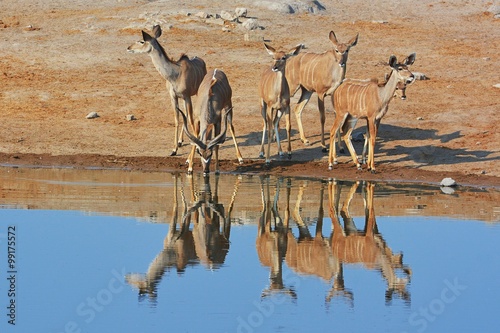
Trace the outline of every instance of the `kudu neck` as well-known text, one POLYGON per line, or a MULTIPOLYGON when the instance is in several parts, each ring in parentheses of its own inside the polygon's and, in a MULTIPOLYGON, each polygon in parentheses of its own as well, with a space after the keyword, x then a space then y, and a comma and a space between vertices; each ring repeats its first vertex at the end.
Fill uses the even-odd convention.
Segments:
POLYGON ((387 81, 381 88, 379 92, 380 97, 384 104, 389 102, 393 97, 397 87, 398 81, 398 76, 396 70, 393 69, 387 81))
POLYGON ((179 66, 176 64, 169 58, 164 49, 156 40, 150 42, 152 47, 152 49, 149 54, 155 67, 162 76, 163 77, 168 80, 172 79, 176 79, 179 74, 179 66))

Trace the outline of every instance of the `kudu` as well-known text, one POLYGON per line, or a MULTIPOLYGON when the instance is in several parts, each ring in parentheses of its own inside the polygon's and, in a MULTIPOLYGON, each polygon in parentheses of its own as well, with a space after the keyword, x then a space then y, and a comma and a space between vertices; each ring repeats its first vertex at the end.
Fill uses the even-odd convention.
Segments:
MULTIPOLYGON (((341 134, 340 132, 338 132, 339 136, 335 139, 338 140, 338 145, 342 154, 345 150, 341 145, 341 139, 342 133, 347 133, 349 130, 351 134, 358 122, 358 118, 348 117, 342 126, 341 134)), ((407 99, 406 92, 407 86, 406 82, 398 82, 394 96, 394 98, 398 97, 403 101, 407 99)), ((362 152, 362 156, 361 163, 366 165, 367 161, 366 157, 368 150, 369 134, 368 127, 366 127, 366 131, 364 135, 364 143, 362 152)), ((384 78, 386 83, 389 77, 387 73, 384 78)), ((379 82, 375 79, 372 79, 377 83, 379 82)), ((376 125, 379 126, 379 123, 376 125)), ((378 133, 378 127, 377 130, 378 133)))
POLYGON ((196 95, 201 82, 207 72, 205 63, 201 58, 195 57, 190 59, 185 54, 181 55, 180 59, 175 61, 168 56, 165 50, 160 44, 157 39, 161 36, 162 32, 160 25, 155 25, 152 30, 153 36, 142 30, 143 40, 137 42, 128 47, 128 52, 133 53, 144 53, 149 54, 155 67, 160 74, 166 81, 167 89, 170 95, 171 103, 174 110, 175 131, 174 142, 174 147, 170 155, 173 156, 177 154, 178 147, 182 146, 182 138, 183 134, 180 128, 181 124, 179 121, 179 99, 183 100, 188 119, 192 127, 194 127, 191 96, 196 95))
POLYGON ((365 223, 364 230, 358 230, 354 223, 354 219, 350 216, 349 207, 355 193, 360 183, 355 181, 351 187, 347 197, 342 206, 340 213, 344 222, 344 227, 340 223, 338 210, 341 187, 342 185, 335 181, 329 182, 329 211, 332 222, 332 234, 330 240, 332 255, 343 264, 362 264, 368 269, 374 269, 380 271, 387 284, 387 288, 385 296, 387 303, 391 300, 394 293, 404 300, 409 302, 410 296, 406 288, 409 282, 411 273, 411 269, 402 263, 402 254, 394 254, 380 234, 377 227, 373 201, 375 184, 369 182, 365 184, 364 191, 365 223), (398 270, 403 272, 407 276, 401 277, 397 275, 398 270))
POLYGON ((194 126, 194 133, 190 132, 186 124, 186 118, 181 110, 180 113, 183 118, 184 124, 183 129, 193 145, 192 150, 187 161, 189 165, 187 170, 190 175, 193 171, 193 162, 195 150, 200 154, 204 174, 208 175, 210 171, 210 163, 215 149, 215 172, 219 174, 219 159, 218 155, 219 145, 225 141, 225 136, 228 122, 235 147, 237 157, 240 164, 244 162, 237 143, 233 125, 232 91, 228 80, 225 74, 222 70, 216 69, 206 74, 199 88, 198 95, 198 100, 195 109, 194 115, 195 119, 194 126))
POLYGON ((273 138, 273 131, 276 138, 279 156, 283 155, 281 148, 279 134, 279 122, 283 114, 287 115, 286 127, 288 147, 287 150, 288 158, 291 159, 291 145, 290 100, 290 92, 288 84, 285 77, 285 69, 287 61, 290 57, 295 56, 300 52, 302 45, 298 45, 287 53, 281 51, 277 51, 272 47, 264 43, 266 50, 273 58, 273 63, 271 67, 268 67, 263 71, 259 85, 259 90, 261 113, 264 122, 260 153, 259 157, 264 157, 264 145, 267 132, 267 148, 265 156, 265 161, 266 165, 270 165, 270 145, 273 138))
POLYGON ((309 141, 305 136, 301 118, 303 110, 315 91, 318 96, 318 106, 320 115, 321 129, 321 144, 325 153, 327 148, 324 136, 325 110, 325 105, 324 100, 326 96, 332 95, 345 77, 347 60, 350 48, 356 45, 358 40, 358 34, 346 43, 339 43, 335 34, 332 30, 329 34, 329 38, 333 45, 333 49, 322 53, 303 52, 296 57, 289 60, 286 69, 286 78, 288 82, 292 97, 301 88, 301 95, 297 104, 294 108, 294 112, 296 117, 301 140, 304 144, 309 145, 309 141))
POLYGON ((212 193, 208 177, 204 177, 202 187, 199 191, 195 191, 194 179, 190 176, 190 184, 192 204, 188 207, 183 188, 180 175, 174 175, 174 192, 172 218, 167 235, 164 240, 162 249, 150 264, 146 274, 132 273, 125 276, 126 282, 137 288, 141 298, 146 296, 155 304, 157 297, 157 287, 166 272, 175 268, 178 274, 182 274, 188 266, 192 266, 200 263, 210 269, 218 268, 224 261, 229 249, 229 241, 231 222, 231 215, 241 179, 237 177, 234 185, 234 189, 227 211, 219 201, 218 196, 218 176, 215 181, 215 192, 212 193), (183 210, 179 211, 178 192, 181 195, 183 210), (190 225, 193 220, 193 227, 190 231, 190 225), (200 215, 206 219, 198 219, 200 215), (220 229, 222 220, 222 231, 220 229))
MULTIPOLYGON (((350 121, 350 118, 363 118, 367 120, 368 140, 368 159, 367 163, 368 169, 373 173, 375 172, 374 153, 375 141, 379 124, 382 118, 387 112, 389 103, 393 98, 397 87, 399 83, 404 83, 409 84, 413 82, 414 76, 408 68, 415 60, 415 52, 407 57, 403 63, 398 63, 396 56, 391 56, 388 63, 392 71, 386 83, 378 84, 376 80, 363 80, 345 79, 342 84, 338 87, 333 96, 333 102, 336 115, 335 120, 330 131, 329 169, 333 169, 333 164, 337 164, 337 158, 335 140, 336 134, 346 121, 350 121)), ((352 158, 356 166, 360 169, 361 165, 358 159, 350 138, 353 127, 350 127, 343 135, 343 139, 350 152, 352 158)))

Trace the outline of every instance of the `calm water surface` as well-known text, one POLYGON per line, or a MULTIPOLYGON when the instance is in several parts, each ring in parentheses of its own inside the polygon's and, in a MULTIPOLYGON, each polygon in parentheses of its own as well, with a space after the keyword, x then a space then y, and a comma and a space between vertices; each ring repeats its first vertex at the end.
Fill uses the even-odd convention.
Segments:
POLYGON ((228 175, 206 179, 197 175, 96 170, 57 170, 0 168, 0 286, 0 332, 331 332, 497 332, 500 291, 500 193, 494 189, 458 188, 447 194, 438 187, 383 183, 228 175))

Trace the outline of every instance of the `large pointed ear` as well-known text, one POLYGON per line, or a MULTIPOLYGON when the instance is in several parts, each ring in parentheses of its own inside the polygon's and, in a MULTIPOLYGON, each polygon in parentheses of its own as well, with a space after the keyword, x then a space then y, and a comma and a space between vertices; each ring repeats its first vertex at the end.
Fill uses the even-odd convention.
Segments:
POLYGON ((151 41, 154 38, 146 32, 144 31, 142 31, 143 40, 147 42, 151 41))
POLYGON ((396 56, 392 55, 391 55, 389 59, 389 62, 388 63, 390 67, 395 68, 397 64, 397 60, 396 56))
POLYGON ((329 36, 329 38, 332 43, 336 45, 337 43, 338 45, 338 43, 335 33, 332 31, 330 31, 329 36))
POLYGON ((268 45, 265 43, 264 42, 264 46, 269 54, 272 56, 274 56, 274 53, 277 51, 274 48, 269 45, 268 45))
POLYGON ((411 54, 405 59, 404 64, 408 66, 408 65, 412 65, 416 59, 416 53, 413 53, 411 54))
POLYGON ((296 48, 291 49, 288 54, 290 56, 294 56, 298 54, 299 54, 300 50, 303 48, 303 44, 298 44, 298 45, 294 47, 296 48))
POLYGON ((153 28, 153 34, 155 38, 159 38, 161 36, 162 32, 160 25, 155 25, 153 28))
POLYGON ((358 41, 359 33, 355 36, 355 37, 351 39, 348 43, 351 47, 356 45, 358 41))

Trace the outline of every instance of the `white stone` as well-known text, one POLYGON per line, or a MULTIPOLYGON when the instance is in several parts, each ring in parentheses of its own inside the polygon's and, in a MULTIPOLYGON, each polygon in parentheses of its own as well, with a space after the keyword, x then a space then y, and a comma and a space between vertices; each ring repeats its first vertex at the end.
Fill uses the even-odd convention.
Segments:
POLYGON ((98 112, 90 112, 86 117, 88 119, 92 119, 97 118, 100 116, 96 113, 98 112))
POLYGON ((241 7, 239 7, 235 9, 235 13, 237 17, 246 17, 247 15, 247 8, 241 7))
POLYGON ((441 186, 450 187, 455 186, 457 185, 455 180, 451 178, 447 177, 442 180, 440 184, 441 186))
POLYGON ((247 19, 242 25, 245 29, 250 30, 254 30, 259 29, 261 28, 256 19, 247 19))

